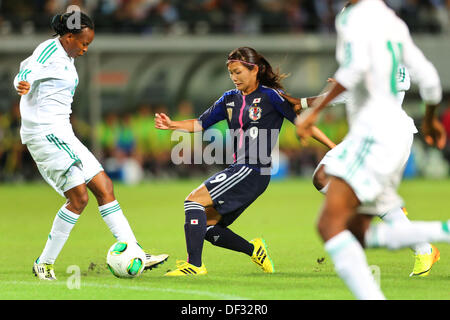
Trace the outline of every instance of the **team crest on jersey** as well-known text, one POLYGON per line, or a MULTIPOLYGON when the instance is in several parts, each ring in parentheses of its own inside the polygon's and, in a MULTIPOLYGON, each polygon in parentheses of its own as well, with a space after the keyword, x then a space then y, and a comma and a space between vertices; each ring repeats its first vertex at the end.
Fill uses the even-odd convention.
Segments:
POLYGON ((256 121, 260 119, 262 114, 262 109, 260 107, 256 106, 253 106, 249 108, 249 118, 254 121, 256 121))

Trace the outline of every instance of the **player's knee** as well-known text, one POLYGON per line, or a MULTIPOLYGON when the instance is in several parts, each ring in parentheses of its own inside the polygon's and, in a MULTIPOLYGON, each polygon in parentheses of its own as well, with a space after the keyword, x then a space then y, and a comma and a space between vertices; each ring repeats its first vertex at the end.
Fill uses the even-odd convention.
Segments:
POLYGON ((90 185, 91 190, 95 196, 99 204, 103 204, 108 203, 115 200, 113 183, 111 179, 105 174, 106 175, 103 175, 101 180, 97 179, 95 182, 95 185, 90 185))
POLYGON ((87 192, 82 195, 81 196, 79 200, 80 207, 81 205, 83 208, 84 209, 87 205, 89 201, 89 196, 87 192))
POLYGON ((194 193, 194 191, 192 192, 186 197, 184 201, 197 202, 196 199, 197 199, 194 193))
POLYGON ((76 195, 71 197, 70 197, 68 203, 69 201, 70 206, 73 211, 81 213, 85 208, 87 205, 89 200, 89 196, 87 192, 81 192, 76 195))
POLYGON ((318 221, 317 220, 316 228, 319 234, 324 241, 327 241, 333 237, 346 229, 346 222, 337 215, 330 209, 325 206, 323 209, 318 221))
POLYGON ((316 229, 318 233, 324 241, 326 239, 326 235, 328 230, 328 225, 327 227, 326 222, 322 217, 317 221, 316 225, 316 229))
POLYGON ((100 191, 101 196, 106 197, 115 195, 114 194, 114 189, 112 180, 107 176, 105 174, 105 177, 104 182, 100 191))
POLYGON ((364 248, 365 245, 365 235, 369 227, 372 220, 372 215, 367 215, 359 214, 350 219, 350 220, 347 225, 348 230, 351 232, 364 248))
POLYGON ((204 195, 203 195, 197 189, 193 191, 185 198, 185 201, 195 202, 203 206, 208 206, 208 204, 206 200, 204 195))

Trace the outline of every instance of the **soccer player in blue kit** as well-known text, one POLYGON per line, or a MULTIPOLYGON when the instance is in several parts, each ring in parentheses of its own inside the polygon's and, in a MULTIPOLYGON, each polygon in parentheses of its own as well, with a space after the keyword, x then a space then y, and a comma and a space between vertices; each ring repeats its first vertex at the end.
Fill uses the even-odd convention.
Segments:
MULTIPOLYGON (((265 240, 258 238, 248 241, 236 234, 228 228, 250 204, 254 202, 266 189, 270 181, 271 153, 276 143, 284 118, 294 123, 296 115, 291 104, 280 95, 282 75, 275 73, 267 60, 254 49, 247 47, 242 47, 234 50, 229 54, 226 62, 230 76, 236 88, 228 91, 197 119, 173 121, 166 115, 162 113, 155 115, 155 128, 165 130, 179 130, 194 132, 205 130, 220 121, 226 120, 232 133, 234 162, 224 170, 214 175, 189 194, 184 203, 185 215, 185 234, 188 257, 188 261, 177 261, 177 269, 167 272, 166 276, 203 275, 208 272, 202 261, 203 242, 205 238, 214 245, 246 254, 267 273, 275 272, 273 263, 268 254, 265 240)), ((331 148, 335 146, 316 126, 312 137, 331 148)))

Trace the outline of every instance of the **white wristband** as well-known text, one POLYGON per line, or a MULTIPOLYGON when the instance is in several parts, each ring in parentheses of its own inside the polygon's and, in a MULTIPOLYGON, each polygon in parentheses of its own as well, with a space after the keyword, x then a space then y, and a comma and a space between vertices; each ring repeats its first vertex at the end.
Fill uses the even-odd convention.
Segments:
POLYGON ((308 106, 307 99, 305 98, 301 98, 301 105, 302 109, 304 109, 308 108, 308 106))

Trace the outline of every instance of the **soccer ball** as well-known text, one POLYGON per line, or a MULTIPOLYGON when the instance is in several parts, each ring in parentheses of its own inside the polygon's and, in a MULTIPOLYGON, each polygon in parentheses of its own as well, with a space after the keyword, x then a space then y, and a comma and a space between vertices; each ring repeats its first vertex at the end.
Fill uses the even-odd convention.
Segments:
POLYGON ((137 243, 117 242, 112 245, 107 254, 107 266, 114 276, 121 278, 132 278, 137 277, 144 271, 146 257, 145 253, 137 243))

